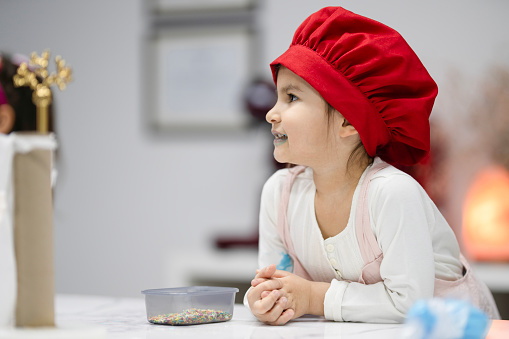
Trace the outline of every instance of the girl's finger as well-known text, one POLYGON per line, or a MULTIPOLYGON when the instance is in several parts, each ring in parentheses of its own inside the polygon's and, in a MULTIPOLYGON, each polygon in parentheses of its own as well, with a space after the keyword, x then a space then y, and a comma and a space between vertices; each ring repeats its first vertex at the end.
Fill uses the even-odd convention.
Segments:
POLYGON ((277 300, 272 309, 267 312, 264 316, 264 322, 271 324, 275 323, 275 321, 279 319, 284 311, 287 303, 287 299, 283 297, 277 300))
POLYGON ((257 285, 254 289, 259 291, 259 295, 260 294, 265 290, 272 290, 281 289, 283 286, 283 282, 279 279, 269 279, 257 285))
POLYGON ((259 284, 256 287, 252 287, 251 291, 249 293, 249 298, 254 301, 261 299, 261 294, 265 291, 269 291, 278 290, 282 288, 283 287, 283 283, 278 279, 271 279, 259 284))
POLYGON ((251 286, 255 287, 261 283, 267 281, 267 279, 260 278, 256 278, 251 281, 251 286))
POLYGON ((277 270, 273 273, 272 277, 275 278, 282 278, 290 275, 293 274, 287 271, 281 270, 277 270))
MULTIPOLYGON (((260 298, 262 298, 262 299, 268 296, 269 296, 272 291, 273 290, 266 290, 262 292, 261 291, 260 298)), ((284 289, 278 289, 279 293, 279 298, 287 297, 287 295, 284 289)))
POLYGON ((295 313, 293 309, 286 309, 276 321, 274 321, 274 325, 283 325, 285 324, 292 319, 295 313))
POLYGON ((276 265, 274 264, 272 264, 259 270, 258 271, 255 277, 255 279, 259 278, 263 278, 270 279, 272 276, 276 271, 276 265))
POLYGON ((262 299, 268 296, 271 292, 272 291, 263 291, 260 296, 262 299))
POLYGON ((254 303, 253 311, 261 315, 261 314, 265 314, 274 307, 279 297, 279 291, 277 290, 273 290, 267 297, 259 300, 254 303))

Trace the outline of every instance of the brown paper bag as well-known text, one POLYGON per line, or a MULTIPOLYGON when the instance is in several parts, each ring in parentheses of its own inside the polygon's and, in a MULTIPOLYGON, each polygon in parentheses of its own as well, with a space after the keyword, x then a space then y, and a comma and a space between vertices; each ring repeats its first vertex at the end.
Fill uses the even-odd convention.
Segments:
POLYGON ((19 153, 14 156, 13 165, 14 189, 14 238, 17 267, 17 276, 18 286, 16 312, 16 326, 20 327, 29 326, 37 327, 44 326, 54 326, 54 268, 53 245, 53 210, 51 180, 52 151, 39 149, 26 153, 19 153))

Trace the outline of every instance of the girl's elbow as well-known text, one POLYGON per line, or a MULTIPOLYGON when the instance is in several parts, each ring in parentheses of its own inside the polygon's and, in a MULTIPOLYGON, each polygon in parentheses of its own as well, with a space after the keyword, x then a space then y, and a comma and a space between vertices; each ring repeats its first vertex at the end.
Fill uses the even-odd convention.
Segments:
POLYGON ((417 285, 418 286, 408 286, 407 288, 396 291, 389 292, 391 299, 393 302, 394 308, 398 317, 398 322, 404 322, 407 313, 410 309, 418 300, 425 299, 429 299, 433 297, 433 285, 429 288, 423 288, 417 285))

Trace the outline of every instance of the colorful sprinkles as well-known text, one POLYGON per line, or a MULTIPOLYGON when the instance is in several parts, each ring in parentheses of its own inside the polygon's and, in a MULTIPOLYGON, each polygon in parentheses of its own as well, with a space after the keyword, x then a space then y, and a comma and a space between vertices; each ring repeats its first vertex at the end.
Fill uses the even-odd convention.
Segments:
POLYGON ((219 310, 190 308, 179 313, 175 313, 165 314, 154 316, 149 317, 149 322, 156 324, 179 325, 186 325, 206 323, 227 321, 231 319, 232 315, 230 313, 219 310))

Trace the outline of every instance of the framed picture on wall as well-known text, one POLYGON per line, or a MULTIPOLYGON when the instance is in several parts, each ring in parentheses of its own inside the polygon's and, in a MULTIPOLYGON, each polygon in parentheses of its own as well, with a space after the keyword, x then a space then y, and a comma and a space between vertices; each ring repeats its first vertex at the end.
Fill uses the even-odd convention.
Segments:
POLYGON ((250 70, 251 32, 247 27, 230 27, 203 27, 191 29, 178 29, 159 32, 151 42, 150 83, 149 93, 153 122, 158 130, 220 129, 231 129, 246 126, 251 118, 243 106, 243 91, 251 78, 250 70))
POLYGON ((157 11, 173 11, 204 10, 225 9, 244 8, 248 7, 253 4, 254 0, 153 0, 153 8, 157 11))
POLYGON ((248 125, 252 120, 252 116, 247 112, 243 100, 244 92, 258 70, 253 66, 257 59, 255 18, 257 0, 152 0, 148 12, 149 34, 144 44, 144 53, 146 62, 144 106, 150 113, 151 125, 158 130, 169 130, 173 131, 237 129, 248 125))

